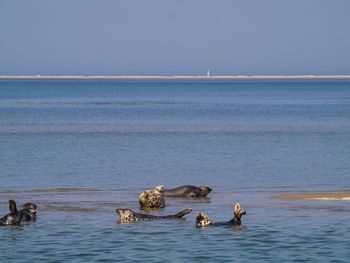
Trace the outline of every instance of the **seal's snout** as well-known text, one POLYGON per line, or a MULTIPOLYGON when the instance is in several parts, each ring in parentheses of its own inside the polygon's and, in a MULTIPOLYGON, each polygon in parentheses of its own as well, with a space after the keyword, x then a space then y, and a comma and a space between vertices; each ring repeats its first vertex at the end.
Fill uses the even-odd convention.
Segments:
POLYGON ((155 187, 155 191, 162 192, 163 192, 165 187, 163 186, 165 185, 159 185, 155 187))
POLYGON ((204 185, 203 185, 199 187, 201 191, 201 195, 204 197, 209 194, 212 190, 213 189, 208 186, 204 185))
POLYGON ((121 215, 124 211, 126 209, 116 209, 116 213, 119 215, 121 215))

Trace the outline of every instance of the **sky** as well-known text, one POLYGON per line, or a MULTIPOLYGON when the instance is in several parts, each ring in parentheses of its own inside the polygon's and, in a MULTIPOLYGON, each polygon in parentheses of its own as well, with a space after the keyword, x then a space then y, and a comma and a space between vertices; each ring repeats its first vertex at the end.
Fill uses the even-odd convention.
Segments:
POLYGON ((269 75, 350 74, 350 0, 172 0, 21 0, 0 0, 0 75, 205 75, 208 69, 212 75, 269 75))

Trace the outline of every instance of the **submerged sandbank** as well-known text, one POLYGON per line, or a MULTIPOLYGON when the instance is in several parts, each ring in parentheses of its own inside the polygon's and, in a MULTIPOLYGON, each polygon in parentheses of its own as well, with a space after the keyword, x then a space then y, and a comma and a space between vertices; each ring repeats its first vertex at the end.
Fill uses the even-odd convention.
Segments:
POLYGON ((24 193, 65 193, 84 192, 96 192, 101 191, 100 189, 96 189, 80 188, 43 188, 39 189, 23 190, 2 190, 1 189, 0 194, 5 194, 24 193))
POLYGON ((301 193, 292 193, 279 195, 275 196, 277 198, 289 200, 325 200, 346 201, 350 201, 350 191, 344 191, 340 192, 315 192, 309 193, 311 192, 301 193))

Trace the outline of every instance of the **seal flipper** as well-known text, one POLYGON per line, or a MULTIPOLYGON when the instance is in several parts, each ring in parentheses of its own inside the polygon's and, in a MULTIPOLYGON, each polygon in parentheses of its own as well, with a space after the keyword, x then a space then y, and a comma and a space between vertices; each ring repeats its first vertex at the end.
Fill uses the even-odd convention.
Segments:
POLYGON ((19 226, 23 220, 24 218, 24 213, 20 212, 19 211, 18 217, 18 221, 16 223, 17 226, 19 226))
POLYGON ((16 206, 16 202, 13 200, 9 200, 9 209, 11 213, 17 213, 18 211, 16 206))
POLYGON ((191 212, 192 210, 192 208, 188 208, 186 209, 179 212, 180 213, 175 214, 175 218, 181 218, 185 215, 191 212))

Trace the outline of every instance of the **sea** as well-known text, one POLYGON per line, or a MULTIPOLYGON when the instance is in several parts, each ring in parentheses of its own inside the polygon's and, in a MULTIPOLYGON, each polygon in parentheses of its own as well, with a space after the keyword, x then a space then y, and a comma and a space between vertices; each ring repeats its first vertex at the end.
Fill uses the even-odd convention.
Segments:
POLYGON ((0 226, 0 262, 350 262, 350 80, 104 80, 0 80, 0 217, 9 213, 8 200, 15 200, 19 208, 26 202, 36 203, 38 207, 37 220, 16 226, 0 226), (205 198, 166 198, 166 208, 156 211, 140 211, 138 196, 142 191, 162 184, 168 189, 183 185, 208 185, 214 190, 205 198), (186 207, 194 210, 183 219, 135 222, 128 224, 120 223, 116 208, 129 208, 137 212, 159 215, 175 214, 186 207), (214 222, 227 221, 233 218, 233 205, 238 202, 247 213, 240 226, 196 228, 195 221, 197 212, 204 212, 214 222), (348 193, 338 198, 326 198, 331 194, 348 193), (325 198, 307 198, 321 195, 325 198))

